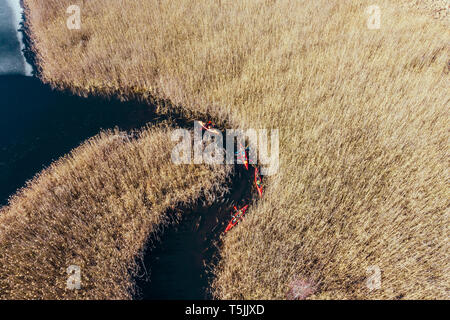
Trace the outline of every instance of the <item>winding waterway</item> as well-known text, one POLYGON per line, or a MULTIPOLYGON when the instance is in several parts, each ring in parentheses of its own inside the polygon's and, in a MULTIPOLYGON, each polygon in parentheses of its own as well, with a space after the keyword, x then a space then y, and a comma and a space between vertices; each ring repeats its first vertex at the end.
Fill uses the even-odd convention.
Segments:
MULTIPOLYGON (((37 173, 48 165, 103 129, 118 128, 127 131, 140 128, 149 123, 156 123, 163 119, 154 112, 154 107, 134 102, 123 102, 95 97, 83 98, 63 92, 53 90, 31 74, 33 69, 24 57, 23 35, 20 31, 21 15, 19 0, 0 0, 0 164, 0 206, 7 204, 8 198, 37 173)), ((239 166, 231 184, 231 192, 211 206, 198 205, 193 208, 183 210, 181 221, 166 228, 154 248, 149 248, 144 257, 140 275, 136 279, 138 290, 136 299, 206 299, 211 298, 208 288, 213 275, 208 271, 218 252, 217 247, 233 206, 240 205, 250 200, 251 174, 239 166)))

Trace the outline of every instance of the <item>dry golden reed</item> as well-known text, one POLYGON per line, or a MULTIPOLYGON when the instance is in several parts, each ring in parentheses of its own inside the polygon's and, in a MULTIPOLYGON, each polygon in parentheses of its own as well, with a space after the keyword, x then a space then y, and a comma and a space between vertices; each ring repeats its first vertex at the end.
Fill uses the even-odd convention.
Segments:
POLYGON ((150 235, 154 241, 160 228, 178 217, 169 217, 166 213, 177 206, 185 206, 202 196, 211 201, 227 174, 223 166, 213 171, 206 166, 174 165, 170 160, 170 153, 174 143, 170 143, 170 132, 168 128, 147 128, 133 138, 123 132, 115 131, 102 132, 84 143, 40 173, 12 198, 7 206, 0 209, 0 299, 131 299, 134 289, 133 276, 137 270, 137 261, 150 235), (81 290, 67 289, 67 269, 71 264, 81 268, 81 290))
POLYGON ((381 29, 368 30, 365 10, 374 1, 326 0, 275 0, 80 1, 82 29, 70 32, 65 26, 65 9, 74 1, 48 0, 26 0, 28 21, 42 79, 57 87, 70 89, 80 94, 92 93, 164 98, 191 112, 198 112, 239 127, 280 128, 280 171, 267 179, 264 199, 251 207, 247 218, 225 237, 213 287, 217 298, 280 299, 287 298, 292 281, 314 284, 309 298, 388 298, 448 298, 450 285, 449 268, 449 111, 448 71, 450 31, 444 22, 400 1, 375 1, 381 10, 381 29), (370 291, 366 285, 367 267, 378 266, 381 271, 381 289, 370 291))

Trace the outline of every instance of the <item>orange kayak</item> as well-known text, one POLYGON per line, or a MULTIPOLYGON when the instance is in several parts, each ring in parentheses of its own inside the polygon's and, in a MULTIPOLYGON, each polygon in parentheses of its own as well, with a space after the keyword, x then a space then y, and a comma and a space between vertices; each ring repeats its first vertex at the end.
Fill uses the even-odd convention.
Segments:
POLYGON ((206 122, 208 123, 201 122, 203 121, 198 121, 204 130, 208 131, 214 134, 220 134, 220 131, 214 128, 214 124, 210 121, 206 122))
POLYGON ((243 147, 242 144, 240 144, 238 153, 238 157, 243 163, 246 169, 247 171, 249 163, 247 155, 246 148, 243 147))
POLYGON ((233 217, 230 221, 226 229, 225 228, 225 233, 227 232, 237 224, 244 216, 248 208, 248 205, 245 205, 245 206, 238 210, 237 209, 235 206, 234 208, 236 212, 233 216, 233 217))

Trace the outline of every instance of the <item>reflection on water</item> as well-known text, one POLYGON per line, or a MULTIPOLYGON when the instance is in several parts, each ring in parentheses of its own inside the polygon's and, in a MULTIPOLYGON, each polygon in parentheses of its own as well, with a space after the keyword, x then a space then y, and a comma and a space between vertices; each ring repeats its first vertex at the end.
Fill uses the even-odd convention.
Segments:
POLYGON ((0 0, 0 75, 7 74, 14 74, 31 75, 32 71, 32 67, 27 63, 24 57, 23 52, 24 47, 22 39, 22 32, 19 31, 21 22, 22 10, 20 6, 19 0, 0 0))

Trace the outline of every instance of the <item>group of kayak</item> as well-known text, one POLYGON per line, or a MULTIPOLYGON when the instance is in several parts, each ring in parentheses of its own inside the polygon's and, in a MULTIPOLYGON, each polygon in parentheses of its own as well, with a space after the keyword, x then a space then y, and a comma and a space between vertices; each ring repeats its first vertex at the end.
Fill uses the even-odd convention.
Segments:
MULTIPOLYGON (((234 205, 234 212, 232 212, 232 218, 226 228, 225 233, 234 227, 238 222, 242 220, 248 208, 248 204, 239 209, 234 205)), ((238 149, 236 153, 241 161, 244 165, 247 171, 249 168, 248 151, 248 147, 244 147, 240 142, 238 149)), ((257 166, 253 165, 254 171, 254 180, 256 188, 261 199, 262 197, 263 189, 261 176, 260 175, 257 166)), ((207 131, 214 133, 219 132, 214 127, 213 123, 210 120, 206 123, 200 121, 201 126, 207 131)))

